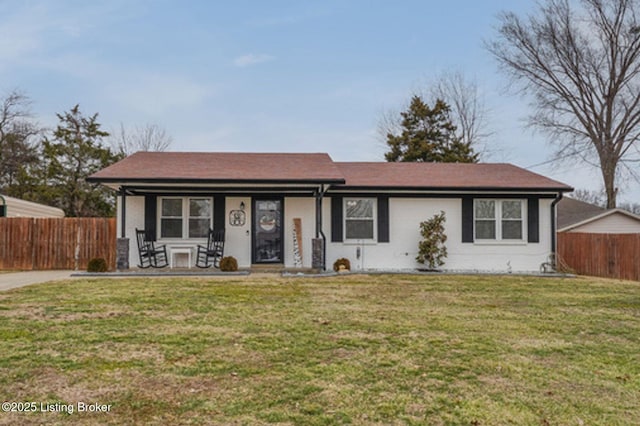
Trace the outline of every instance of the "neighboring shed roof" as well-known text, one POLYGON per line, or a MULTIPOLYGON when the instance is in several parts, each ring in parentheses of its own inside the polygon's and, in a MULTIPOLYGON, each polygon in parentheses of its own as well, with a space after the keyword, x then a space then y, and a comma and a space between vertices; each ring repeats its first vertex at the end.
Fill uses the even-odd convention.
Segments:
POLYGON ((408 163, 366 162, 335 162, 325 153, 214 153, 138 152, 90 176, 89 181, 105 183, 131 183, 140 182, 163 183, 185 183, 189 182, 212 183, 329 183, 345 188, 405 189, 464 190, 528 190, 571 191, 571 187, 540 175, 509 164, 408 163))
POLYGON ((564 184, 510 164, 499 163, 495 164, 484 163, 478 164, 456 163, 420 163, 399 162, 395 163, 375 162, 338 162, 337 165, 344 175, 346 181, 345 186, 352 187, 403 188, 441 189, 485 189, 552 190, 569 191, 573 189, 564 184))
POLYGON ((599 215, 606 211, 606 209, 602 207, 569 197, 565 197, 557 204, 557 221, 559 230, 584 221, 599 215))
POLYGON ((622 209, 605 209, 594 205, 570 198, 565 198, 558 203, 558 232, 565 232, 569 231, 574 232, 609 233, 640 233, 640 216, 634 214, 622 209))
POLYGON ((138 152, 90 176, 89 181, 110 182, 126 181, 173 182, 185 181, 190 182, 200 181, 205 182, 260 182, 273 183, 277 182, 300 183, 314 182, 339 183, 343 182, 343 176, 327 153, 216 153, 194 152, 138 152))
POLYGON ((3 196, 6 202, 7 208, 7 217, 24 217, 47 218, 61 218, 65 216, 64 210, 58 208, 7 196, 3 196))

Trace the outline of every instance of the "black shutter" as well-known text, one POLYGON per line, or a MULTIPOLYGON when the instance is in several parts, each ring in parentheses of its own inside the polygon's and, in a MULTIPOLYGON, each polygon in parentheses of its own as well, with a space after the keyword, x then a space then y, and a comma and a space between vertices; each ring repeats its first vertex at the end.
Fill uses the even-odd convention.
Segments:
POLYGON ((225 230, 226 216, 226 203, 225 205, 226 198, 224 195, 214 196, 214 208, 213 227, 215 231, 221 230, 225 230))
POLYGON ((473 208, 474 204, 472 196, 466 196, 462 198, 462 243, 470 243, 474 242, 474 237, 473 208))
POLYGON ((331 242, 343 242, 343 196, 331 196, 331 242))
POLYGON ((528 243, 539 243, 539 198, 535 197, 530 197, 527 199, 528 211, 527 217, 528 225, 528 243))
POLYGON ((389 196, 379 196, 377 202, 378 226, 378 242, 385 243, 390 242, 389 223, 389 196))
POLYGON ((157 207, 157 197, 154 195, 145 195, 145 230, 147 238, 152 241, 156 241, 156 236, 157 234, 156 229, 157 207))

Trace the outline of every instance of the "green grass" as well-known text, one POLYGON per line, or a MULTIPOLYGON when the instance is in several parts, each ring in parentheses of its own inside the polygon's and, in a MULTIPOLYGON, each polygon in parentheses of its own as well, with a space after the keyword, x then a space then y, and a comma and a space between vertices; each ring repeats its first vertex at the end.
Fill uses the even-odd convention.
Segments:
POLYGON ((80 401, 113 405, 109 413, 0 413, 0 424, 288 424, 315 425, 350 424, 582 425, 634 425, 640 418, 640 283, 597 279, 551 279, 481 276, 355 276, 315 279, 292 278, 174 279, 112 279, 79 280, 34 286, 0 293, 0 400, 74 404, 80 401))

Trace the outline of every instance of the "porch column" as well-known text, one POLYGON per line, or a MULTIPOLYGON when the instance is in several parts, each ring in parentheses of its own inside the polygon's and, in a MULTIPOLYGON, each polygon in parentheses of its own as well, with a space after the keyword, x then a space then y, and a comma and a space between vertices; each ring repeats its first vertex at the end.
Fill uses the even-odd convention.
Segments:
POLYGON ((126 236, 126 191, 125 187, 120 187, 121 207, 121 238, 125 238, 126 236))
POLYGON ((322 200, 326 190, 322 184, 318 190, 314 191, 315 201, 315 214, 316 218, 315 231, 315 237, 312 241, 312 267, 315 269, 319 269, 323 271, 326 269, 326 238, 322 230, 322 200))
POLYGON ((116 269, 123 270, 129 269, 129 240, 126 236, 126 188, 121 186, 119 192, 121 197, 120 226, 120 238, 117 238, 116 245, 116 269))

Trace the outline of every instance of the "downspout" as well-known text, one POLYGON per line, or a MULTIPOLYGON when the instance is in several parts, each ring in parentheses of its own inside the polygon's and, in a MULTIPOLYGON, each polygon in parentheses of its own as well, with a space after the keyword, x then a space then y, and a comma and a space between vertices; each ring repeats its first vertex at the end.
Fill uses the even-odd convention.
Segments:
POLYGON ((557 249, 556 216, 556 205, 561 201, 563 197, 563 193, 560 191, 554 200, 551 205, 551 237, 552 261, 553 270, 557 270, 557 249))
POLYGON ((6 201, 7 200, 3 197, 5 196, 0 195, 0 199, 2 199, 2 203, 3 208, 1 212, 0 217, 7 217, 8 215, 6 201))

